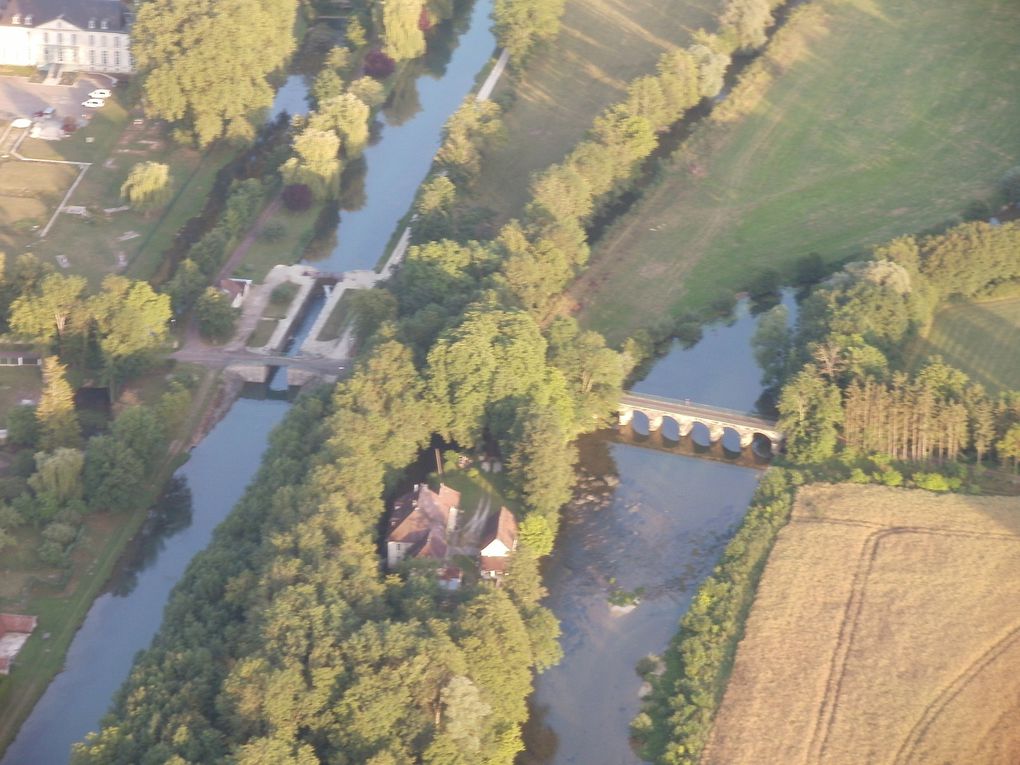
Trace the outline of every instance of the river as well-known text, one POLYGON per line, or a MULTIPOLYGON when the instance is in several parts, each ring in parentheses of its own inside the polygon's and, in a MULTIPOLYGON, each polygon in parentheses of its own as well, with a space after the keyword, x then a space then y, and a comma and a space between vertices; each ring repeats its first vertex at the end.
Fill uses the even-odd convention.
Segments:
MULTIPOLYGON (((739 442, 731 445, 735 451, 705 444, 693 450, 708 451, 713 461, 669 452, 669 441, 643 435, 639 423, 636 434, 603 432, 581 440, 582 467, 588 476, 610 477, 612 488, 592 489, 593 501, 574 502, 565 510, 557 544, 545 567, 545 581, 550 593, 546 603, 562 623, 564 661, 538 677, 532 702, 534 714, 526 732, 528 750, 520 765, 634 765, 642 761, 629 748, 629 723, 640 710, 641 680, 634 667, 644 655, 662 654, 700 582, 707 576, 748 505, 761 473, 753 455, 739 456, 739 442), (641 591, 640 603, 627 613, 610 607, 608 597, 616 589, 629 593, 641 591), (658 451, 642 447, 657 444, 658 451)), ((750 342, 756 323, 745 300, 738 305, 732 322, 708 327, 699 343, 688 349, 678 344, 633 388, 638 391, 681 398, 728 408, 751 410, 762 392, 750 342)), ((784 294, 784 303, 795 310, 792 294, 784 294)))

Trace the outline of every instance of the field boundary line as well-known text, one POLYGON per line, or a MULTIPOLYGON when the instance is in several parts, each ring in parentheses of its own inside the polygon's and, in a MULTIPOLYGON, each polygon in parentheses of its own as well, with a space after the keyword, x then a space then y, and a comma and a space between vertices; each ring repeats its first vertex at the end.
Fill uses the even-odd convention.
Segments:
POLYGON ((928 705, 898 750, 892 764, 899 765, 914 752, 927 733, 931 726, 950 703, 984 670, 990 666, 1020 638, 1020 623, 1018 623, 965 669, 937 695, 934 701, 928 705))
MULTIPOLYGON (((811 742, 808 748, 808 763, 820 762, 828 745, 833 726, 841 689, 846 672, 846 663, 864 604, 868 581, 875 562, 880 544, 886 537, 903 534, 926 534, 932 536, 974 539, 990 539, 1020 543, 1020 536, 1013 534, 946 529, 912 526, 897 526, 882 529, 869 534, 862 545, 848 600, 844 610, 844 616, 830 662, 830 671, 811 742)), ((812 519, 812 522, 827 523, 827 519, 812 519)), ((837 525, 846 525, 838 520, 837 525)))

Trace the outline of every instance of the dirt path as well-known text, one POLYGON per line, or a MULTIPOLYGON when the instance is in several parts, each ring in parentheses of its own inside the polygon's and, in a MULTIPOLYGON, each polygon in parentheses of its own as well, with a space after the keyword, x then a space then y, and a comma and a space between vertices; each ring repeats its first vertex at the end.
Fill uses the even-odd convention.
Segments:
POLYGON ((217 282, 229 276, 243 260, 271 217, 275 215, 282 203, 281 195, 277 195, 266 207, 258 217, 242 241, 238 245, 219 271, 216 278, 217 282))

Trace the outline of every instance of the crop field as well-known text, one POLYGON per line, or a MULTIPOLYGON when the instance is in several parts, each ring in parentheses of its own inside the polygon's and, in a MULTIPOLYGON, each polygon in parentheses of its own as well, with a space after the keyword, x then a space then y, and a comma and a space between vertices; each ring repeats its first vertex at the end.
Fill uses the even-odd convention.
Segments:
POLYGON ((1020 761, 1020 697, 1016 692, 1020 651, 1020 498, 949 495, 874 486, 818 485, 801 490, 789 525, 781 531, 764 572, 702 763, 733 765, 767 763, 921 765, 927 763, 972 763, 1010 765, 1020 761))
POLYGON ((516 100, 505 115, 508 141, 486 155, 480 180, 478 202, 499 212, 502 219, 519 214, 526 200, 530 174, 561 160, 585 134, 596 115, 607 106, 622 99, 628 83, 638 76, 653 72, 658 57, 670 47, 689 44, 691 33, 700 27, 715 29, 714 14, 721 5, 721 0, 567 0, 560 38, 528 60, 523 78, 517 82, 504 75, 493 97, 498 99, 509 90, 516 90, 516 100))
POLYGON ((815 251, 830 262, 865 251, 870 245, 949 222, 973 201, 990 199, 1002 174, 1020 159, 1020 59, 1015 54, 1020 5, 1010 0, 937 0, 816 0, 812 14, 785 30, 786 44, 772 53, 776 75, 748 115, 728 123, 709 121, 701 125, 659 183, 602 239, 572 297, 587 324, 619 338, 670 313, 703 307, 723 293, 743 289, 756 273, 771 267, 788 274, 798 259, 815 251))
POLYGON ((1020 297, 979 303, 968 302, 948 305, 939 311, 926 337, 919 339, 911 350, 911 367, 918 368, 934 354, 939 354, 950 364, 962 370, 992 393, 1020 389, 1020 354, 1016 350, 1020 345, 1020 297))

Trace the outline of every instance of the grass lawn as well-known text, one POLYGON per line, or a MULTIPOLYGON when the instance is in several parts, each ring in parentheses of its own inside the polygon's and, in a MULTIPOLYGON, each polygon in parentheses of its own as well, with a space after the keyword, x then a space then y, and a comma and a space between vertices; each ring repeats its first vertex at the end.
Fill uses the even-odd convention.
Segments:
POLYGON ((130 95, 119 92, 70 137, 58 142, 27 139, 19 147, 23 156, 40 159, 57 159, 93 163, 67 204, 87 206, 91 217, 61 215, 44 241, 37 239, 31 227, 44 224, 77 173, 74 167, 7 161, 0 169, 0 243, 12 253, 28 249, 52 264, 58 255, 65 255, 71 261, 69 271, 87 276, 92 284, 97 284, 105 274, 127 267, 127 273, 136 278, 149 278, 156 273, 162 255, 182 225, 201 210, 220 169, 237 154, 235 148, 219 147, 204 153, 172 144, 161 128, 147 120, 137 127, 132 121, 142 114, 130 104, 130 95), (131 168, 140 161, 157 161, 170 165, 175 192, 172 202, 164 209, 146 216, 131 210, 108 213, 103 211, 123 206, 119 191, 131 168), (29 188, 46 206, 25 204, 8 210, 11 189, 19 189, 20 176, 33 172, 37 179, 33 185, 20 184, 20 188, 29 188))
POLYGON ((467 512, 473 511, 486 496, 490 497, 493 505, 497 508, 502 505, 512 508, 512 504, 504 498, 510 486, 502 473, 487 473, 474 466, 464 469, 446 470, 442 480, 435 474, 430 475, 429 485, 437 486, 441 482, 461 493, 461 509, 467 512))
POLYGON ((343 333, 351 318, 350 309, 350 297, 353 293, 349 291, 344 293, 340 298, 322 327, 316 339, 318 341, 329 341, 339 339, 343 333))
POLYGON ((804 32, 796 55, 749 115, 731 124, 706 123, 696 132, 685 155, 674 162, 665 179, 604 237, 573 294, 586 324, 602 330, 617 340, 673 311, 701 308, 722 292, 743 288, 756 272, 769 266, 787 271, 798 258, 815 251, 830 261, 850 256, 897 235, 920 231, 949 221, 975 199, 990 198, 998 178, 1020 158, 1020 60, 1015 55, 1020 6, 1009 0, 931 3, 924 0, 817 0, 825 21, 804 32))
POLYGON ((8 251, 19 250, 26 242, 35 237, 34 231, 44 226, 58 203, 78 174, 76 166, 23 162, 11 158, 0 162, 0 246, 8 251))
POLYGON ((278 325, 279 320, 273 319, 261 318, 246 343, 247 346, 252 348, 263 347, 269 342, 278 325))
POLYGON ((1020 297, 977 303, 965 302, 950 304, 940 310, 926 336, 917 341, 911 351, 909 363, 913 369, 920 368, 933 354, 940 354, 947 363, 963 371, 993 394, 1006 390, 1020 390, 1020 313, 1020 297))
POLYGON ((40 368, 36 366, 2 366, 0 370, 0 427, 6 427, 7 415, 13 407, 18 406, 23 399, 37 399, 41 390, 41 375, 40 368))
POLYGON ((300 289, 298 285, 291 282, 284 282, 275 287, 271 294, 270 299, 263 313, 264 318, 281 320, 286 317, 294 298, 300 289))
MULTIPOLYGON (((0 610, 33 614, 39 617, 38 628, 19 654, 17 664, 9 677, 0 677, 0 752, 10 743, 22 722, 52 678, 63 666, 65 653, 81 622, 110 575, 125 546, 135 534, 147 516, 149 508, 178 463, 179 454, 169 454, 151 484, 151 490, 131 513, 116 515, 97 513, 86 516, 83 534, 71 553, 71 566, 68 573, 41 566, 32 556, 6 557, 0 563, 0 610)), ((187 422, 182 424, 182 432, 193 432, 203 420, 208 407, 215 399, 219 374, 202 369, 204 376, 194 393, 193 405, 187 422)), ((30 549, 31 539, 25 538, 26 544, 16 549, 30 549)))
POLYGON ((320 205, 315 205, 309 210, 297 213, 288 211, 283 207, 267 221, 266 227, 277 225, 282 226, 283 234, 280 238, 270 241, 263 238, 257 238, 236 270, 234 275, 240 278, 249 278, 261 283, 272 268, 279 264, 289 265, 299 262, 314 234, 315 223, 321 210, 320 205))
POLYGON ((530 174, 558 161, 585 135, 597 113, 622 98, 628 83, 638 76, 652 72, 659 55, 669 48, 690 43, 690 33, 700 27, 715 29, 714 14, 722 4, 720 0, 567 0, 560 38, 528 61, 523 78, 517 82, 504 74, 493 96, 498 99, 512 89, 517 98, 504 117, 509 139, 504 146, 487 153, 474 201, 498 211, 503 218, 519 214, 526 200, 530 174))

